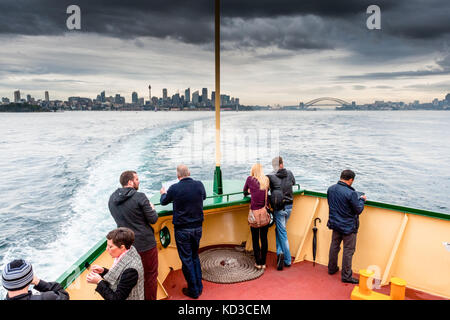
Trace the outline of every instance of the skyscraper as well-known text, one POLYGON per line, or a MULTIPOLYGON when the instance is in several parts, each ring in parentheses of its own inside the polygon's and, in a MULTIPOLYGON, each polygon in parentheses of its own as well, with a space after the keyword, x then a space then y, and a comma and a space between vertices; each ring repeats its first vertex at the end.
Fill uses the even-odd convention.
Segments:
POLYGON ((220 105, 223 106, 228 106, 229 104, 229 100, 230 96, 229 95, 221 94, 220 97, 220 105))
POLYGON ((190 88, 189 88, 185 90, 185 100, 186 102, 190 102, 191 100, 190 88))
POLYGON ((45 91, 45 101, 48 102, 49 102, 49 92, 47 91, 45 91))
POLYGON ((163 100, 166 101, 167 99, 167 89, 165 88, 163 88, 163 100))
POLYGON ((16 90, 18 91, 14 91, 14 102, 16 103, 20 102, 21 99, 20 90, 16 90))
POLYGON ((138 102, 138 96, 137 92, 133 92, 132 95, 132 102, 133 104, 137 104, 138 102))
POLYGON ((105 91, 102 91, 100 95, 101 97, 101 102, 106 102, 105 91))
POLYGON ((199 102, 199 92, 198 90, 196 91, 192 94, 192 101, 194 104, 198 104, 199 102))
POLYGON ((208 93, 207 88, 202 88, 202 102, 206 104, 208 100, 208 93))
POLYGON ((178 106, 179 106, 181 101, 179 93, 176 93, 176 94, 172 96, 172 101, 173 105, 178 106))

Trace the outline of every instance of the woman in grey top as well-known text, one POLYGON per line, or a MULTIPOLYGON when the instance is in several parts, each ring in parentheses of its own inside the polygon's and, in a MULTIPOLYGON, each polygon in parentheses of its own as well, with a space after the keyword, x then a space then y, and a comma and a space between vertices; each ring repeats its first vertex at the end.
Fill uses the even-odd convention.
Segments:
POLYGON ((107 251, 114 258, 114 263, 111 269, 109 269, 96 265, 91 266, 91 271, 87 277, 87 282, 97 284, 96 291, 106 300, 144 300, 144 273, 141 258, 137 251, 132 245, 134 241, 134 233, 131 229, 125 228, 118 228, 108 233, 107 237, 107 251))

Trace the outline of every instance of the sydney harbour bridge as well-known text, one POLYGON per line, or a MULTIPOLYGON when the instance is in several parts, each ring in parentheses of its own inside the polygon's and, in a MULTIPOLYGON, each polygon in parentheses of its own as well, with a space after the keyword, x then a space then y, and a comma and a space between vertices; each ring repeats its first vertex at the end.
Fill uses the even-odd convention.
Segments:
POLYGON ((300 103, 300 107, 305 109, 310 107, 312 106, 316 107, 317 106, 340 106, 351 105, 352 103, 341 99, 330 97, 323 97, 315 99, 305 103, 300 103))

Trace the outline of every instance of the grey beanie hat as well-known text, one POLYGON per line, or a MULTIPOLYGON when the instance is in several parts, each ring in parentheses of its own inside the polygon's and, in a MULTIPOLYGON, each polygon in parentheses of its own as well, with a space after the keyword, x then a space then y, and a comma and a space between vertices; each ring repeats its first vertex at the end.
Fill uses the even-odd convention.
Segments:
POLYGON ((19 260, 15 260, 7 264, 3 270, 2 275, 2 284, 5 289, 12 291, 20 290, 28 286, 32 281, 34 276, 33 271, 31 264, 21 259, 19 260))

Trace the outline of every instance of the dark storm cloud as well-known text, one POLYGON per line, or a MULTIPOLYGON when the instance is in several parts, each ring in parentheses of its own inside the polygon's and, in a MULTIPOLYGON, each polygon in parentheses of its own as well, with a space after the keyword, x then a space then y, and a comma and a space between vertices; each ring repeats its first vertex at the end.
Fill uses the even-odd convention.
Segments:
POLYGON ((284 16, 276 19, 256 18, 250 22, 242 18, 224 18, 224 26, 221 37, 225 49, 247 48, 270 47, 276 47, 287 50, 308 49, 331 49, 335 47, 332 40, 323 37, 323 34, 331 32, 332 27, 321 18, 314 16, 288 17, 284 16))
MULTIPOLYGON (((221 38, 224 50, 244 49, 254 52, 254 57, 261 60, 282 58, 294 55, 303 50, 320 50, 343 49, 350 53, 339 62, 355 66, 383 64, 387 61, 401 60, 409 56, 420 56, 444 49, 443 43, 450 43, 450 2, 446 0, 348 0, 344 1, 326 0, 222 0, 221 38), (366 29, 367 7, 373 3, 381 7, 382 30, 370 30, 366 29), (257 48, 273 48, 282 49, 269 52, 257 52, 257 48)), ((0 35, 8 36, 23 35, 61 35, 68 32, 97 34, 122 39, 133 40, 137 48, 143 48, 141 37, 171 38, 188 44, 201 45, 211 50, 214 36, 214 0, 183 1, 179 0, 152 0, 148 1, 128 0, 1 0, 0 5, 0 35), (80 6, 82 14, 82 31, 68 31, 66 27, 67 7, 73 4, 80 6)), ((444 74, 448 74, 445 59, 439 68, 432 69, 421 67, 403 72, 382 72, 344 76, 341 80, 400 78, 444 74)))
POLYGON ((389 32, 400 37, 415 39, 432 39, 441 37, 441 36, 450 34, 450 25, 449 21, 450 15, 450 2, 446 0, 428 0, 426 1, 409 1, 396 10, 386 12, 384 19, 386 21, 385 25, 389 32))
POLYGON ((189 43, 204 43, 210 41, 213 35, 212 30, 213 9, 211 1, 161 1, 157 0, 147 1, 124 1, 108 0, 96 1, 78 0, 74 1, 60 0, 38 0, 34 1, 18 0, 1 0, 0 5, 0 33, 6 34, 29 35, 54 35, 78 31, 67 31, 66 21, 69 16, 66 12, 67 7, 73 4, 78 5, 81 9, 81 32, 91 32, 125 39, 147 36, 162 38, 171 37, 189 43))
MULTIPOLYGON (((175 30, 181 38, 186 39, 188 33, 193 32, 204 34, 205 30, 200 28, 207 20, 211 30, 214 12, 214 1, 210 0, 183 1, 177 0, 152 0, 148 1, 130 0, 125 1, 111 0, 32 0, 2 0, 0 4, 0 32, 18 34, 51 34, 65 32, 66 9, 69 5, 76 4, 81 8, 83 15, 83 23, 88 31, 108 34, 119 37, 148 36, 173 36, 175 30)), ((226 0, 221 3, 222 13, 222 18, 270 18, 282 16, 314 15, 328 17, 348 17, 365 11, 373 1, 363 0, 348 0, 344 1, 324 0, 320 1, 314 0, 301 1, 287 0, 261 0, 257 1, 249 0, 226 0)), ((403 1, 378 0, 377 4, 382 5, 385 10, 391 10, 403 1)))
POLYGON ((415 77, 433 76, 440 75, 450 75, 450 70, 418 70, 416 71, 389 72, 368 73, 360 75, 356 75, 342 76, 338 78, 341 80, 360 80, 362 79, 369 80, 396 79, 401 78, 409 79, 415 77))
POLYGON ((403 2, 402 0, 396 1, 383 0, 379 1, 367 0, 347 0, 343 1, 325 0, 309 0, 305 1, 283 0, 279 1, 267 0, 252 1, 232 0, 223 0, 222 7, 223 16, 228 17, 265 17, 282 16, 313 15, 329 17, 348 17, 365 11, 369 5, 375 4, 383 6, 386 10, 390 10, 396 7, 403 2))
MULTIPOLYGON (((93 1, 83 0, 72 1, 64 0, 2 0, 0 4, 0 33, 7 34, 38 35, 53 35, 67 32, 65 23, 67 18, 66 9, 71 3, 80 6, 82 13, 82 32, 92 32, 122 38, 133 38, 143 36, 149 36, 161 38, 170 37, 187 43, 202 44, 211 42, 213 38, 213 23, 214 1, 210 0, 183 1, 175 0, 128 1, 108 0, 93 1)), ((390 14, 398 27, 399 33, 408 36, 419 37, 421 31, 428 35, 425 30, 431 30, 432 27, 440 33, 448 32, 448 23, 436 25, 437 20, 425 15, 418 26, 410 23, 404 15, 412 7, 423 6, 417 12, 425 12, 430 8, 420 0, 413 1, 399 0, 394 1, 380 0, 376 1, 362 0, 349 0, 345 1, 325 0, 320 1, 268 0, 222 0, 223 29, 233 25, 233 18, 241 18, 247 21, 259 18, 295 17, 312 15, 323 18, 323 24, 352 23, 364 26, 367 6, 375 3, 380 6, 383 14, 390 14)), ((282 38, 279 42, 272 38, 267 42, 277 43, 284 48, 329 48, 329 43, 321 41, 314 31, 308 39, 305 34, 314 29, 303 29, 302 37, 298 37, 298 31, 292 30, 286 31, 281 29, 282 38)), ((321 38, 328 38, 331 26, 321 29, 321 38)), ((432 2, 436 9, 447 4, 445 0, 436 0, 432 2)), ((242 35, 236 33, 227 35, 231 41, 234 35, 237 41, 241 41, 242 35)), ((268 29, 260 29, 258 35, 251 33, 255 37, 263 37, 268 29)), ((444 16, 443 11, 433 9, 433 13, 444 16)), ((260 41, 248 41, 248 45, 259 45, 260 41)), ((280 34, 274 34, 278 39, 280 34)))
POLYGON ((368 73, 356 75, 351 75, 341 76, 337 78, 340 80, 348 80, 352 81, 357 80, 377 80, 396 79, 400 79, 419 78, 427 76, 435 76, 450 75, 450 54, 436 61, 437 67, 429 67, 425 69, 409 71, 383 72, 368 73))

